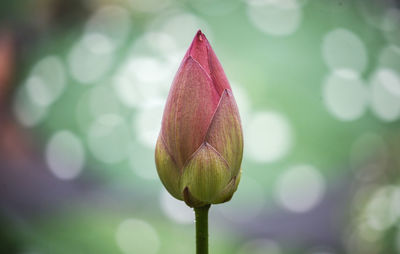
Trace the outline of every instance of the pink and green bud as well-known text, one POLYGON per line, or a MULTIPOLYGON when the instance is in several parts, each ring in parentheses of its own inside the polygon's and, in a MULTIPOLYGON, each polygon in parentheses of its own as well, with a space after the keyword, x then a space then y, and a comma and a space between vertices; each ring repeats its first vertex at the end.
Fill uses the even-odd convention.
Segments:
POLYGON ((243 149, 243 136, 238 109, 229 84, 221 65, 204 34, 199 30, 182 61, 172 84, 165 107, 162 122, 162 127, 156 146, 155 157, 158 174, 162 182, 171 195, 180 200, 184 200, 190 207, 199 207, 204 205, 221 203, 229 201, 237 188, 240 178, 243 149))

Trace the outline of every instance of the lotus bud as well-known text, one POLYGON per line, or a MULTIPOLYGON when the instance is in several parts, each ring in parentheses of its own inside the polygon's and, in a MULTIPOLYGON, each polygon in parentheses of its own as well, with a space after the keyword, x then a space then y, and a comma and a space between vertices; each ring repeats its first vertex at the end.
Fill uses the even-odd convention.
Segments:
POLYGON ((184 200, 189 207, 199 207, 211 204, 216 204, 229 201, 236 190, 240 179, 243 148, 243 136, 239 113, 231 88, 220 63, 204 34, 199 29, 184 57, 171 86, 163 114, 161 130, 156 145, 155 158, 158 174, 163 184, 170 194, 180 200, 184 200))

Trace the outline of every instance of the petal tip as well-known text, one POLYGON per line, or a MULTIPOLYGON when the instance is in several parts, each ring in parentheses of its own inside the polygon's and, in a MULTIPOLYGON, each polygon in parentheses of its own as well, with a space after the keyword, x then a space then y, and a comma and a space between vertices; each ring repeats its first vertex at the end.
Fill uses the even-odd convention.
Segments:
MULTIPOLYGON (((207 48, 209 45, 207 38, 203 32, 199 29, 195 35, 189 49, 190 55, 199 51, 199 48, 202 48, 207 49, 207 48)), ((208 54, 204 54, 208 57, 208 54)), ((205 52, 203 53, 208 53, 206 52, 205 52)))
POLYGON ((193 39, 186 56, 187 58, 191 57, 202 66, 203 69, 210 75, 210 71, 208 61, 208 51, 210 46, 208 41, 206 37, 202 32, 200 29, 199 29, 193 39))
POLYGON ((196 36, 199 41, 203 41, 203 37, 204 37, 206 36, 202 33, 201 29, 199 29, 196 34, 196 36))

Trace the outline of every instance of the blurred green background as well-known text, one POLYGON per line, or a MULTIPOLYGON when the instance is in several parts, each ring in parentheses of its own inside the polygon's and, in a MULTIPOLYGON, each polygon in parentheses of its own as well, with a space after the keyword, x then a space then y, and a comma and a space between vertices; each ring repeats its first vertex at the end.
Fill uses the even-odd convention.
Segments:
POLYGON ((91 0, 82 1, 23 0, 0 2, 0 253, 39 254, 121 253, 126 254, 194 253, 194 215, 192 210, 166 192, 157 176, 153 156, 164 104, 173 78, 183 56, 197 30, 202 29, 212 45, 231 83, 241 113, 245 144, 242 181, 231 202, 210 207, 210 253, 277 254, 400 253, 400 5, 399 1, 355 0, 91 0))

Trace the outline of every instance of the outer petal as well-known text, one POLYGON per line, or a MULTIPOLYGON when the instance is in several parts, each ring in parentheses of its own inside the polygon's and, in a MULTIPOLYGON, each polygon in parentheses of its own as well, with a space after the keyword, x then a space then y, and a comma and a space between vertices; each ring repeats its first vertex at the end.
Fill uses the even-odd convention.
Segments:
POLYGON ((216 149, 222 156, 226 160, 232 171, 232 177, 234 177, 238 174, 242 160, 243 150, 243 137, 239 114, 235 100, 230 90, 224 90, 220 102, 213 118, 205 140, 216 149))
POLYGON ((223 69, 216 55, 210 45, 208 52, 210 75, 213 81, 215 87, 219 94, 221 95, 225 89, 231 90, 231 88, 227 78, 223 69))
POLYGON ((237 189, 238 185, 240 181, 241 173, 241 169, 239 173, 239 174, 231 180, 229 184, 225 188, 217 197, 212 203, 215 204, 222 203, 230 201, 233 195, 237 189))
POLYGON ((189 57, 185 61, 178 71, 169 94, 164 112, 162 124, 162 134, 165 139, 165 143, 173 155, 178 167, 181 168, 189 157, 194 153, 204 140, 204 138, 219 100, 219 96, 214 87, 210 78, 198 62, 189 57))
POLYGON ((223 158, 217 153, 213 147, 206 143, 204 143, 194 155, 185 167, 182 176, 181 187, 182 191, 187 189, 194 198, 205 203, 211 203, 217 196, 228 184, 231 179, 231 174, 227 164, 223 158))
POLYGON ((170 155, 164 143, 161 135, 159 135, 156 146, 155 154, 155 158, 157 170, 159 176, 163 184, 171 195, 178 199, 183 200, 182 192, 180 190, 180 182, 181 174, 179 169, 173 159, 170 155))

